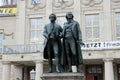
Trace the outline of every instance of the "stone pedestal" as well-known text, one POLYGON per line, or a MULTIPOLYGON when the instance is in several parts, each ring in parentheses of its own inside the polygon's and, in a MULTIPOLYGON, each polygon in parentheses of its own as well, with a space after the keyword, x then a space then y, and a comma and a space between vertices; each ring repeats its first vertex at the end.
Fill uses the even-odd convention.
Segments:
POLYGON ((43 73, 43 74, 42 78, 41 76, 42 80, 84 80, 84 78, 85 78, 83 73, 43 73))

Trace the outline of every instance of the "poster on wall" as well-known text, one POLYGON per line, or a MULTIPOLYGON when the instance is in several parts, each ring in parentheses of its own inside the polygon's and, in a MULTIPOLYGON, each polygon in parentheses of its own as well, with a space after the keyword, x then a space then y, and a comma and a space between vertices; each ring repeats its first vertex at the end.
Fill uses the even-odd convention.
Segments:
POLYGON ((15 8, 0 8, 0 17, 9 16, 15 16, 17 11, 17 9, 15 8))
POLYGON ((104 41, 102 42, 85 42, 83 46, 81 47, 83 51, 84 50, 103 50, 107 49, 114 50, 120 50, 120 41, 104 41))

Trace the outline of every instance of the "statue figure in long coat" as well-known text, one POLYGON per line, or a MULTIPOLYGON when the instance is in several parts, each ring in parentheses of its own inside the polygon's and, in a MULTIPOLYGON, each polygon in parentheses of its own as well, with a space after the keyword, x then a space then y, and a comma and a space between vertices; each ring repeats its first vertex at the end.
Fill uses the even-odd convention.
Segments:
POLYGON ((49 71, 47 72, 51 73, 53 71, 52 68, 52 63, 53 63, 52 59, 55 58, 56 69, 56 73, 57 71, 59 74, 60 70, 60 59, 61 53, 60 55, 61 49, 61 43, 62 29, 60 25, 56 23, 55 24, 56 16, 56 15, 52 13, 51 15, 50 13, 49 20, 50 18, 50 23, 46 25, 45 24, 43 35, 45 37, 44 44, 44 58, 47 59, 48 59, 49 71))
POLYGON ((67 22, 65 24, 64 22, 63 31, 63 45, 64 53, 62 55, 62 62, 61 60, 62 64, 63 65, 67 65, 69 69, 68 68, 68 72, 72 72, 72 65, 75 65, 77 68, 78 73, 80 71, 79 69, 79 65, 83 64, 83 61, 81 49, 81 45, 85 44, 82 42, 82 34, 80 28, 80 26, 78 22, 73 20, 73 16, 74 17, 72 13, 70 12, 69 11, 66 15, 67 22))

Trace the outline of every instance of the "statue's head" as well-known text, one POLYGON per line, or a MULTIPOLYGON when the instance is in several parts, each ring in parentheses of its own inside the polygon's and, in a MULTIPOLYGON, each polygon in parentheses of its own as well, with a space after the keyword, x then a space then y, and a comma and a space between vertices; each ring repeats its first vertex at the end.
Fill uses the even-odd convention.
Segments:
POLYGON ((72 12, 68 12, 66 15, 66 19, 73 19, 74 16, 73 16, 72 12))
POLYGON ((56 15, 52 13, 52 14, 49 15, 49 18, 51 22, 55 22, 56 18, 56 15))
POLYGON ((74 17, 72 13, 73 12, 69 12, 66 14, 66 18, 68 22, 72 22, 70 21, 73 20, 73 16, 74 17))

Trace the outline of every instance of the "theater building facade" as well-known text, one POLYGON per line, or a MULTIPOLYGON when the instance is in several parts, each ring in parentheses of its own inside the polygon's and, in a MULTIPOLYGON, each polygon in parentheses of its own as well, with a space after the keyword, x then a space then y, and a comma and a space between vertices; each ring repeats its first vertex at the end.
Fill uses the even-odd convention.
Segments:
POLYGON ((41 78, 42 74, 48 70, 48 66, 47 62, 48 61, 43 58, 43 45, 44 37, 42 36, 43 30, 45 24, 49 23, 49 14, 51 13, 55 13, 58 19, 55 21, 63 27, 64 22, 66 22, 66 20, 65 16, 67 12, 72 12, 74 16, 74 19, 80 23, 80 27, 82 32, 83 40, 85 44, 82 48, 82 52, 84 63, 81 67, 85 76, 83 80, 120 80, 120 26, 120 0, 1 0, 0 5, 0 80, 30 80, 30 71, 34 69, 36 71, 35 80, 41 80, 41 78))

